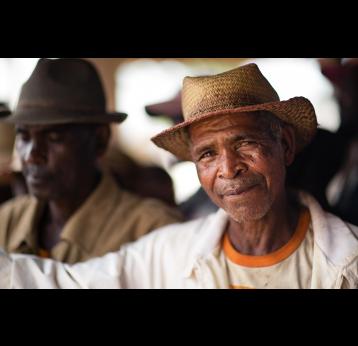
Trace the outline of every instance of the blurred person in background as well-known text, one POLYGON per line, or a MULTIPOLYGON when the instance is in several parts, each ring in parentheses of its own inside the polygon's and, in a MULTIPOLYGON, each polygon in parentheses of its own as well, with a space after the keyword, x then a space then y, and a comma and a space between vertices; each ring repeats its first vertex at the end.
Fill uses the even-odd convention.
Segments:
POLYGON ((341 156, 339 168, 328 187, 328 196, 334 212, 341 217, 351 223, 358 225, 358 58, 349 58, 343 59, 339 58, 337 59, 320 59, 321 70, 334 87, 336 97, 339 104, 341 123, 335 137, 333 153, 338 152, 341 156))
POLYGON ((12 115, 0 119, 16 126, 16 148, 28 189, 29 195, 21 196, 7 202, 0 209, 0 246, 10 252, 33 254, 69 263, 74 263, 117 250, 125 243, 136 239, 158 227, 181 220, 180 214, 174 209, 155 199, 146 199, 120 188, 115 179, 109 172, 101 170, 99 162, 107 150, 110 134, 109 123, 121 123, 128 115, 121 113, 107 113, 103 87, 96 69, 90 62, 80 59, 40 59, 29 79, 22 87, 17 107, 12 115))
MULTIPOLYGON (((195 193, 182 203, 180 203, 178 207, 184 216, 185 220, 191 220, 203 217, 209 215, 217 210, 217 206, 213 203, 205 192, 201 186, 195 193)), ((181 101, 182 101, 182 94, 180 90, 173 98, 167 101, 146 106, 145 109, 148 115, 156 117, 161 116, 165 117, 171 121, 173 125, 176 125, 183 121, 183 117, 181 101)), ((174 165, 181 162, 178 158, 173 164, 174 165)))

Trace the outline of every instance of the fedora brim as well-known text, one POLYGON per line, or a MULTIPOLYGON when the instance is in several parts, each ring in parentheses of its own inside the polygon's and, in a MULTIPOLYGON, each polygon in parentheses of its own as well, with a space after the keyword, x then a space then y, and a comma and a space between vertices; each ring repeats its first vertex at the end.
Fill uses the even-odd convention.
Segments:
POLYGON ((166 116, 172 118, 179 116, 182 114, 181 104, 174 101, 169 101, 167 102, 159 103, 146 106, 145 109, 148 115, 155 117, 156 116, 166 116))
POLYGON ((12 112, 8 109, 4 107, 1 107, 0 105, 0 117, 6 117, 10 115, 11 113, 12 112))
POLYGON ((164 103, 156 104, 145 106, 146 113, 151 116, 155 117, 158 116, 176 117, 178 114, 171 103, 170 102, 166 102, 164 103))
POLYGON ((29 109, 18 110, 6 118, 2 119, 5 122, 16 124, 31 125, 45 125, 66 124, 77 123, 82 124, 88 123, 92 124, 99 123, 97 124, 112 123, 121 123, 127 118, 127 114, 117 112, 100 114, 102 113, 82 111, 71 111, 63 110, 45 109, 27 108, 29 109))
POLYGON ((229 114, 238 115, 241 113, 245 113, 264 110, 272 113, 286 123, 292 125, 295 131, 296 139, 296 154, 300 151, 311 141, 315 134, 317 129, 317 122, 314 108, 310 101, 303 97, 295 97, 285 101, 278 101, 227 109, 217 111, 209 112, 195 116, 154 136, 152 140, 157 146, 170 152, 182 160, 188 161, 192 161, 189 139, 187 129, 190 125, 210 118, 216 116, 220 116, 229 114))
POLYGON ((180 116, 182 117, 181 96, 181 91, 179 91, 175 96, 175 97, 167 101, 159 103, 148 105, 145 108, 146 111, 148 115, 153 116, 164 116, 172 118, 176 118, 180 116))

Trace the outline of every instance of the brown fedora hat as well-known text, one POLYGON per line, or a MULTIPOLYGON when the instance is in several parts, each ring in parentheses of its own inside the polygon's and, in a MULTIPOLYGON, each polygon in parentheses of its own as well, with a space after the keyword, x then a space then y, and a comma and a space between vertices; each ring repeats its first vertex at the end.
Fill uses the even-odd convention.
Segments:
POLYGON ((264 110, 270 112, 286 123, 292 125, 295 131, 297 152, 303 149, 311 140, 316 132, 317 126, 317 121, 314 108, 310 101, 303 97, 295 97, 285 101, 280 101, 278 94, 263 75, 256 64, 251 63, 217 75, 184 78, 182 94, 182 103, 184 122, 170 128, 153 137, 152 141, 158 146, 172 153, 182 160, 191 160, 189 139, 187 133, 187 127, 192 124, 213 117, 228 114, 236 115, 245 112, 251 112, 264 110))
POLYGON ((166 116, 173 119, 176 119, 183 116, 182 113, 181 100, 182 96, 181 89, 173 98, 167 101, 159 103, 149 105, 145 106, 145 109, 147 113, 151 116, 166 116))
POLYGON ((26 124, 55 124, 78 123, 101 123, 120 122, 124 121, 127 115, 123 113, 108 113, 106 110, 106 100, 102 84, 99 76, 94 66, 88 61, 81 59, 70 58, 52 59, 41 58, 38 62, 30 77, 22 87, 17 106, 12 115, 3 119, 7 122, 26 124))

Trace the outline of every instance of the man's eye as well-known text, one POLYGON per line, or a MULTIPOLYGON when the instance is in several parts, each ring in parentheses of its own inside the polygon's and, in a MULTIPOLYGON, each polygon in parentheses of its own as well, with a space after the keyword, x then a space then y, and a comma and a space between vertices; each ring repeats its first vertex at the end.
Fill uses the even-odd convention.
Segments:
POLYGON ((238 143, 237 148, 238 151, 241 148, 251 147, 255 145, 256 143, 252 141, 240 141, 242 142, 238 143))
POLYGON ((206 151, 199 156, 199 161, 206 159, 208 159, 214 156, 214 152, 211 150, 207 151, 206 151))

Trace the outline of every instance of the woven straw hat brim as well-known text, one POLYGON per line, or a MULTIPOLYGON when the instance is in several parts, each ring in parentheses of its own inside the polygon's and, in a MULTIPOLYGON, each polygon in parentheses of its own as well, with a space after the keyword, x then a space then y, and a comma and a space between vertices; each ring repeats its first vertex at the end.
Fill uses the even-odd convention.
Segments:
POLYGON ((8 123, 30 125, 49 125, 79 123, 101 124, 110 123, 121 123, 127 118, 127 114, 115 112, 111 113, 105 113, 103 114, 94 112, 63 110, 53 109, 31 108, 20 110, 16 110, 11 116, 1 119, 8 123))
POLYGON ((310 101, 303 97, 295 97, 285 101, 278 101, 247 106, 220 110, 206 113, 195 116, 154 136, 152 140, 156 145, 172 153, 180 159, 187 161, 192 161, 190 150, 190 145, 188 135, 186 130, 188 126, 215 116, 219 116, 229 114, 237 114, 265 110, 271 112, 283 121, 293 126, 296 137, 296 154, 300 151, 311 141, 315 134, 317 129, 317 122, 314 108, 310 101))

